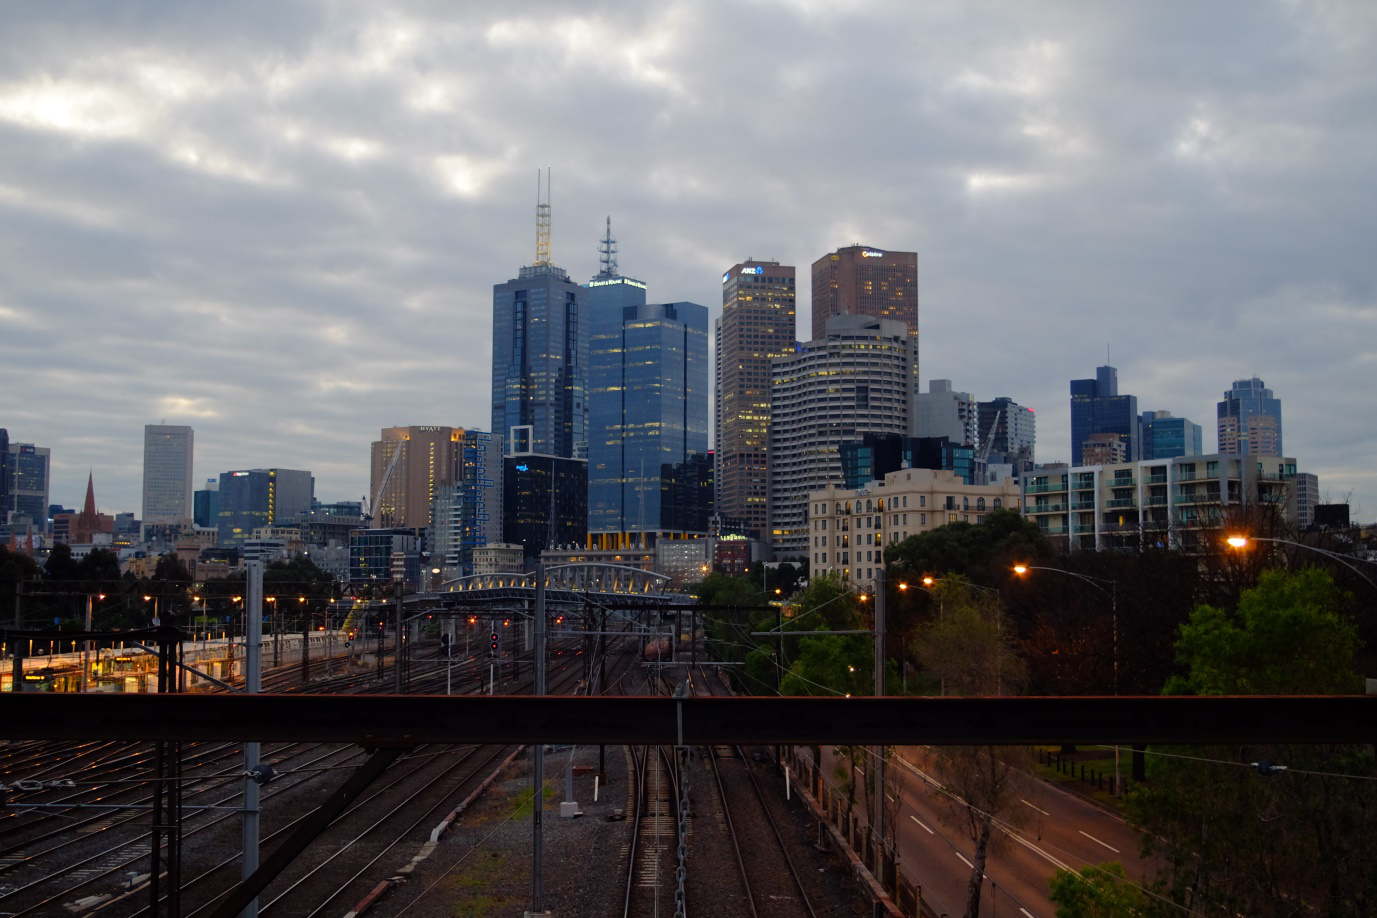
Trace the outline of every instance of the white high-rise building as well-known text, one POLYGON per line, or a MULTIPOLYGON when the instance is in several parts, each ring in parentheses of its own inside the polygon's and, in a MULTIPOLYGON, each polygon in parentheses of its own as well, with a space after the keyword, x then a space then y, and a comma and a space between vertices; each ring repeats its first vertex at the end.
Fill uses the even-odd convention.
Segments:
POLYGON ((142 523, 176 523, 193 518, 193 466, 194 436, 192 427, 181 425, 146 425, 144 443, 142 523))
POLYGON ((773 359, 769 441, 770 540, 775 557, 808 556, 808 492, 844 483, 838 445, 868 433, 912 435, 913 403, 916 386, 917 343, 904 322, 845 313, 825 320, 825 336, 800 345, 796 354, 773 359))

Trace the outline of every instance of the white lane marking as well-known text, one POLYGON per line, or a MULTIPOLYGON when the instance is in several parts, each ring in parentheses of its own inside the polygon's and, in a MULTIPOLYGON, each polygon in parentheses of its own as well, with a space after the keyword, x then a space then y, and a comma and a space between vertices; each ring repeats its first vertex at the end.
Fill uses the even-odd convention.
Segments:
POLYGON ((974 864, 958 851, 953 853, 955 853, 957 857, 965 863, 969 868, 974 869, 974 864))
POLYGON ((1080 834, 1091 840, 1116 853, 1120 853, 1120 849, 1116 848, 1097 838, 1087 833, 1082 830, 1078 830, 1080 834))
POLYGON ((1017 833, 1008 833, 1010 838, 1022 845, 1060 869, 1070 872, 1076 872, 1076 869, 1058 859, 1017 833))
POLYGON ((1019 911, 1028 918, 1034 918, 1034 916, 1024 908, 1020 907, 1019 911))
POLYGON ((1040 813, 1044 815, 1051 815, 1048 811, 1044 810, 1032 803, 1026 800, 1021 798, 1021 802, 1034 809, 1040 813))
POLYGON ((910 818, 916 823, 931 834, 935 834, 934 830, 920 820, 915 816, 910 815, 910 818))

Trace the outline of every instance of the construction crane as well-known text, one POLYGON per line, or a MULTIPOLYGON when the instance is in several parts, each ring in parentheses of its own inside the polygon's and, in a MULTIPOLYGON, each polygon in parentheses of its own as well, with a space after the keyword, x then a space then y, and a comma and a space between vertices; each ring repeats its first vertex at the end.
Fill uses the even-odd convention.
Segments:
POLYGON ((981 447, 978 457, 979 463, 985 463, 992 448, 1003 411, 1002 407, 1001 409, 997 410, 984 443, 981 447))
POLYGON ((406 440, 396 441, 396 447, 393 451, 379 484, 373 495, 369 508, 370 514, 378 514, 382 495, 406 446, 406 440))

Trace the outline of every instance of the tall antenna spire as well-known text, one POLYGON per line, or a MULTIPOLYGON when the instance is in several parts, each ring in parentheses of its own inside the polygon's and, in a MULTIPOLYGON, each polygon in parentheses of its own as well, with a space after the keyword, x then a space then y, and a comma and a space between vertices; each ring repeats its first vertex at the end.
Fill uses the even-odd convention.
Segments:
POLYGON ((599 244, 601 267, 599 278, 606 278, 618 276, 618 269, 616 240, 611 233, 610 214, 606 219, 606 234, 599 244))
POLYGON ((537 173, 537 208, 536 213, 537 221, 536 254, 534 265, 547 265, 551 264, 550 249, 550 227, 551 223, 550 204, 550 167, 547 166, 544 202, 541 201, 541 186, 539 169, 537 173))

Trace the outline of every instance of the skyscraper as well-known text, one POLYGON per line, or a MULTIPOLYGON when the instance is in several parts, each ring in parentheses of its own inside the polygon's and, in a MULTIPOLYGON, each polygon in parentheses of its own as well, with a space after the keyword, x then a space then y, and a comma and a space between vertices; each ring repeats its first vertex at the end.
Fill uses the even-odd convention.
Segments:
POLYGON ((177 523, 194 518, 193 480, 194 432, 189 425, 145 425, 144 434, 143 488, 141 521, 145 524, 177 523))
POLYGON ((429 548, 433 564, 442 568, 445 579, 474 574, 473 555, 477 549, 502 540, 503 450, 501 438, 487 432, 471 429, 459 430, 453 456, 454 466, 451 482, 437 486, 431 505, 429 548))
POLYGON ((1123 440, 1125 461, 1134 462, 1141 460, 1141 420, 1138 412, 1136 396, 1118 394, 1117 368, 1110 366, 1097 367, 1095 379, 1071 380, 1070 387, 1072 467, 1084 465, 1084 446, 1093 434, 1118 434, 1123 440))
POLYGON ((628 305, 618 310, 593 308, 593 341, 590 358, 589 530, 606 548, 651 547, 658 535, 678 528, 668 524, 662 505, 662 492, 679 467, 694 455, 706 455, 708 447, 708 309, 700 304, 680 303, 628 305))
POLYGON ((981 450, 989 449, 987 458, 989 462, 1001 461, 1023 467, 1030 467, 1035 460, 1035 416, 1032 410, 1017 403, 1008 397, 999 397, 990 401, 977 402, 979 431, 977 442, 981 450))
POLYGON ((508 448, 567 458, 586 456, 587 443, 586 369, 590 331, 584 314, 586 290, 569 279, 566 271, 550 262, 550 204, 537 204, 537 242, 535 263, 520 268, 517 278, 494 286, 491 429, 508 443, 508 448), (522 428, 519 438, 511 436, 513 428, 522 428), (530 443, 517 442, 528 436, 530 443))
POLYGON ((214 528, 218 527, 219 505, 219 478, 211 478, 206 480, 204 488, 193 491, 193 521, 198 528, 214 528))
POLYGON ((918 336, 918 258, 915 252, 887 251, 868 246, 853 245, 841 248, 815 261, 812 266, 812 339, 824 338, 826 320, 836 315, 853 314, 902 321, 911 337, 918 336))
POLYGON ((254 529, 287 523, 311 509, 314 496, 314 479, 309 471, 281 469, 254 469, 221 472, 219 487, 218 543, 221 547, 237 547, 252 536, 254 529))
POLYGON ((951 379, 934 379, 929 381, 929 392, 914 394, 914 433, 920 438, 945 438, 953 444, 974 446, 978 442, 979 424, 979 404, 970 393, 953 391, 951 379))
POLYGON ((1268 456, 1282 456, 1282 424, 1281 403, 1258 377, 1236 381, 1217 404, 1218 438, 1218 452, 1228 454, 1252 454, 1268 456))
POLYGON ((23 443, 9 442, 10 489, 9 510, 16 515, 29 518, 41 532, 46 529, 50 499, 50 472, 51 452, 49 448, 23 443))
POLYGON ((765 538, 768 520, 768 455, 771 377, 771 359, 793 353, 795 345, 795 268, 772 261, 747 260, 731 267, 723 276, 723 311, 715 326, 716 353, 715 422, 717 512, 726 526, 765 538))
POLYGON ((1144 411, 1141 416, 1143 436, 1142 456, 1144 460, 1194 456, 1203 455, 1202 434, 1201 427, 1185 418, 1175 417, 1168 411, 1144 411))
POLYGON ((371 452, 370 501, 374 528, 424 528, 429 525, 432 499, 438 488, 454 482, 455 452, 463 429, 445 426, 411 426, 381 429, 381 440, 373 442, 371 452))
POLYGON ((8 512, 11 508, 10 503, 10 496, 12 485, 8 430, 0 427, 0 525, 8 522, 8 512))
POLYGON ((770 440, 770 541, 774 556, 807 556, 809 547, 808 492, 843 482, 839 445, 867 433, 911 434, 913 425, 914 368, 917 362, 917 341, 902 322, 859 315, 839 315, 826 320, 825 335, 801 345, 797 353, 773 360, 770 440))

